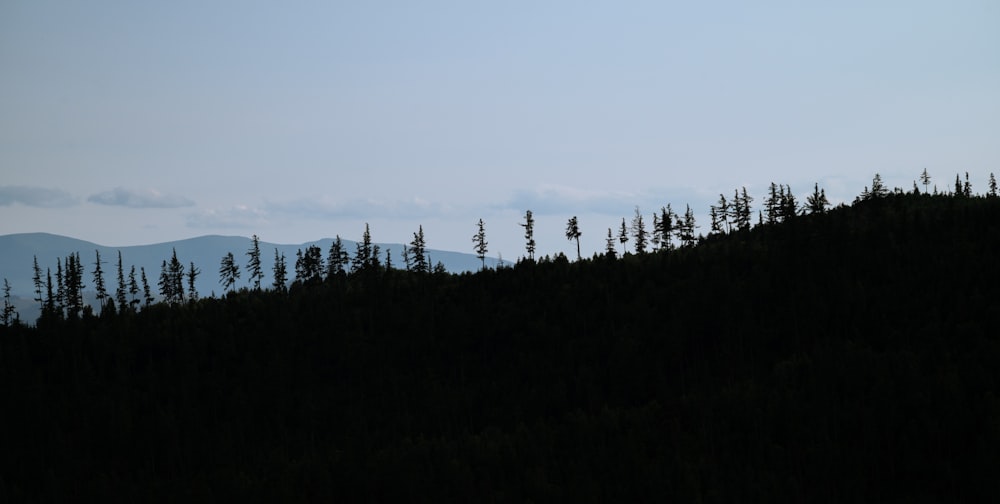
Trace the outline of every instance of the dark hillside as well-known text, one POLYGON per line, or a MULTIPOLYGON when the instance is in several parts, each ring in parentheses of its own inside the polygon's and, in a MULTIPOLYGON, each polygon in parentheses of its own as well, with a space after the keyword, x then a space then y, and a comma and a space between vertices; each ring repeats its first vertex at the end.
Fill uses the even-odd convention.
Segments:
POLYGON ((1000 198, 892 195, 821 213, 707 238, 696 246, 671 251, 569 262, 563 257, 472 274, 423 274, 375 269, 294 287, 287 293, 249 291, 172 306, 159 304, 137 313, 41 321, 37 327, 0 328, 1 501, 61 501, 96 496, 127 500, 231 500, 233 496, 268 501, 600 501, 765 502, 984 501, 1000 492, 1000 342, 996 329, 1000 304, 1000 198))

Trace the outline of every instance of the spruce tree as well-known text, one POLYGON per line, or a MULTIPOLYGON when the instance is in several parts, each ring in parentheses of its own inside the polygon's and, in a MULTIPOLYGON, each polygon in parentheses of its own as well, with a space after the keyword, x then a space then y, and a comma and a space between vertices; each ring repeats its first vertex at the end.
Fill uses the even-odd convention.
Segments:
POLYGON ((474 250, 481 262, 481 268, 485 271, 485 258, 488 251, 488 243, 485 236, 485 226, 484 221, 480 218, 477 224, 477 231, 475 235, 473 235, 472 239, 474 246, 474 250))
POLYGON ((333 278, 346 273, 346 269, 350 261, 349 256, 339 235, 338 234, 331 244, 328 254, 327 265, 327 278, 333 278))
POLYGON ((142 288, 144 300, 144 306, 148 306, 152 304, 154 300, 144 267, 140 267, 142 288))
POLYGON ((107 292, 103 275, 102 262, 100 255, 99 250, 95 250, 96 256, 95 267, 92 272, 94 280, 97 300, 102 310, 103 310, 107 296, 107 292))
POLYGON ((818 183, 814 183, 814 191, 806 200, 806 209, 810 214, 825 213, 826 209, 830 204, 825 195, 825 190, 818 189, 818 183))
POLYGON ((181 303, 184 299, 184 267, 177 257, 176 249, 173 249, 172 256, 169 265, 169 280, 171 283, 171 291, 174 297, 169 302, 176 303, 181 303))
POLYGON ((578 262, 581 258, 579 239, 582 234, 580 230, 577 216, 573 216, 568 220, 566 231, 566 238, 569 240, 575 240, 577 252, 578 262))
POLYGON ((606 241, 606 249, 605 251, 606 257, 613 259, 616 257, 615 240, 611 228, 608 228, 607 236, 606 241))
POLYGON ((1 317, 2 319, 3 325, 8 327, 13 326, 18 317, 16 310, 11 300, 11 288, 7 278, 5 276, 4 281, 4 304, 1 317))
POLYGON ((997 188, 997 183, 994 174, 991 172, 989 176, 989 181, 988 186, 989 188, 988 197, 993 197, 993 198, 997 197, 998 193, 997 188))
POLYGON ((40 308, 44 308, 43 289, 43 283, 41 275, 41 270, 38 263, 37 256, 33 256, 33 276, 32 278, 35 290, 35 296, 34 300, 40 304, 40 308))
POLYGON ((135 266, 133 264, 130 269, 129 278, 129 285, 128 290, 130 297, 129 306, 135 311, 140 301, 137 296, 140 291, 138 282, 137 282, 135 266))
POLYGON ((632 235, 635 240, 635 252, 638 254, 645 254, 648 241, 647 233, 644 226, 643 217, 638 206, 635 207, 635 213, 631 225, 631 229, 632 235))
POLYGON ((189 301, 193 302, 198 300, 198 294, 195 285, 197 276, 201 273, 200 269, 196 268, 194 263, 191 260, 187 273, 188 297, 189 301))
POLYGON ((527 210, 525 216, 525 222, 518 225, 525 228, 526 251, 528 260, 534 261, 534 256, 536 248, 536 243, 533 237, 534 222, 533 215, 531 210, 527 210))
POLYGON ((283 293, 286 289, 287 273, 286 261, 283 253, 279 254, 279 250, 275 247, 275 258, 272 270, 274 281, 273 279, 272 288, 275 292, 283 293))
POLYGON ((621 244, 623 248, 623 257, 627 252, 625 245, 629 241, 628 230, 626 224, 625 218, 623 218, 621 224, 618 235, 618 239, 621 244))
POLYGON ((930 183, 931 179, 926 168, 925 167, 920 176, 920 180, 925 187, 925 194, 928 194, 928 187, 930 183))
POLYGON ((128 305, 125 276, 124 272, 122 255, 120 250, 118 251, 117 272, 117 286, 115 296, 119 311, 124 311, 128 305))
POLYGON ((260 286, 263 276, 261 262, 261 257, 259 245, 259 237, 255 234, 253 234, 251 247, 246 253, 249 258, 247 266, 247 270, 249 276, 248 280, 253 284, 253 288, 256 292, 260 290, 260 286))
POLYGON ((411 247, 410 252, 412 253, 413 271, 419 273, 426 273, 430 272, 430 265, 427 257, 426 256, 426 244, 424 234, 420 224, 418 232, 414 232, 414 240, 410 243, 411 247))
POLYGON ((235 258, 232 252, 228 252, 221 260, 219 272, 220 276, 220 284, 222 284, 225 290, 232 292, 234 286, 240 275, 240 268, 236 263, 235 258))
POLYGON ((355 273, 371 267, 372 259, 374 255, 371 238, 369 224, 366 223, 364 232, 361 241, 356 244, 356 252, 351 264, 351 274, 355 273))

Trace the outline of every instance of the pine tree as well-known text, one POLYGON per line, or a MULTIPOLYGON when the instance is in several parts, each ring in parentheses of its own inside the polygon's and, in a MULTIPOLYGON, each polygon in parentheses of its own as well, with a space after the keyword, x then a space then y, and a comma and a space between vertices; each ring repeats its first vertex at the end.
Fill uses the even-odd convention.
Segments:
POLYGON ((426 256, 426 244, 424 234, 420 224, 418 232, 414 233, 414 238, 410 245, 411 245, 411 249, 413 265, 412 266, 414 272, 419 273, 426 273, 430 272, 430 266, 429 261, 426 256))
POLYGON ((962 184, 960 178, 959 174, 956 174, 955 178, 954 191, 954 196, 960 197, 964 196, 964 192, 962 184))
POLYGON ((625 218, 623 218, 621 224, 618 235, 618 239, 621 244, 623 248, 623 256, 628 252, 626 251, 625 244, 629 241, 628 230, 626 226, 625 218))
POLYGON ((37 256, 33 256, 33 276, 32 278, 35 290, 35 296, 34 300, 40 304, 40 308, 44 309, 43 289, 43 284, 41 274, 41 270, 38 263, 37 256))
POLYGON ((173 249, 172 256, 169 265, 169 280, 171 283, 171 290, 173 297, 169 302, 176 303, 181 303, 184 299, 184 267, 177 257, 176 249, 173 249))
POLYGON ((3 325, 9 327, 13 325, 18 318, 16 310, 11 300, 11 288, 7 278, 4 278, 4 304, 1 317, 3 325))
POLYGON ((121 251, 118 251, 117 272, 117 286, 115 296, 119 310, 124 311, 128 305, 125 276, 121 251))
POLYGON ((635 207, 635 213, 631 225, 632 236, 635 238, 635 252, 638 254, 645 254, 648 241, 647 233, 644 227, 643 217, 638 206, 635 207))
POLYGON ((525 228, 526 252, 529 260, 534 262, 534 256, 536 248, 536 243, 533 237, 534 221, 531 210, 527 210, 525 216, 525 222, 518 225, 525 228))
POLYGON ((404 262, 404 266, 406 271, 411 271, 412 265, 412 260, 410 254, 409 247, 405 244, 403 244, 402 257, 404 262))
POLYGON ((194 262, 190 262, 187 274, 188 292, 188 299, 192 302, 197 301, 199 297, 195 285, 197 276, 201 273, 200 269, 196 268, 194 262))
POLYGON ((737 227, 739 231, 749 230, 751 226, 751 216, 752 212, 751 208, 751 204, 754 199, 750 197, 744 185, 742 188, 742 193, 738 196, 739 203, 738 207, 739 215, 737 223, 737 227))
POLYGON ((826 209, 830 204, 825 195, 825 190, 818 189, 818 183, 814 183, 814 191, 806 200, 806 208, 810 214, 825 213, 826 209))
POLYGON ((930 183, 931 179, 926 168, 925 167, 920 176, 920 180, 925 187, 925 194, 928 194, 928 187, 930 183))
POLYGON ((568 221, 566 231, 566 238, 569 240, 575 240, 577 252, 578 262, 581 258, 579 239, 582 234, 580 230, 577 216, 573 216, 568 221))
POLYGON ((338 234, 331 244, 328 254, 327 265, 327 278, 334 278, 346 273, 346 268, 349 264, 350 260, 347 252, 338 234))
POLYGON ((296 253, 295 273, 296 275, 295 280, 298 282, 316 282, 321 281, 324 268, 322 253, 318 246, 314 245, 309 245, 304 253, 300 248, 296 253))
POLYGON ((717 207, 711 204, 710 209, 710 234, 717 234, 722 232, 721 223, 719 217, 719 212, 717 207))
POLYGON ((55 311, 55 302, 51 269, 47 267, 46 272, 46 295, 43 314, 53 315, 55 311))
POLYGON ((137 296, 139 292, 139 286, 137 282, 135 266, 133 264, 130 269, 129 278, 129 285, 128 290, 130 297, 129 305, 132 309, 134 311, 139 303, 140 302, 137 296))
POLYGON ((613 236, 612 229, 608 227, 608 231, 606 241, 606 248, 605 253, 607 257, 612 259, 616 257, 615 240, 613 236))
POLYGON ((148 306, 152 304, 154 300, 152 295, 150 286, 148 282, 146 273, 144 267, 140 267, 142 288, 143 292, 144 300, 144 306, 148 306))
POLYGON ((477 231, 475 235, 473 235, 472 239, 474 246, 474 250, 481 262, 481 268, 485 271, 485 258, 488 251, 488 243, 485 236, 485 226, 484 221, 480 218, 477 224, 477 231))
POLYGON ((240 275, 240 268, 236 263, 235 258, 232 252, 228 252, 221 261, 219 270, 220 278, 220 284, 222 284, 225 290, 232 292, 234 286, 240 275))
POLYGON ((161 270, 158 282, 157 283, 160 296, 163 302, 172 303, 175 295, 174 292, 174 285, 170 278, 167 261, 163 260, 161 264, 161 270))
POLYGON ((660 249, 660 245, 662 241, 661 237, 662 233, 662 225, 660 221, 659 214, 655 212, 652 214, 653 220, 651 236, 650 240, 652 245, 652 251, 656 252, 660 249))
POLYGON ((65 313, 64 312, 66 298, 65 281, 65 277, 61 259, 57 258, 56 285, 56 310, 61 314, 65 313))
POLYGON ((351 273, 353 274, 371 267, 372 258, 376 255, 373 252, 372 242, 368 223, 366 223, 361 242, 356 243, 356 251, 355 256, 351 264, 351 273))
POLYGON ((798 214, 798 204, 790 187, 786 185, 781 192, 779 217, 783 222, 793 218, 798 214))
POLYGON ((279 251, 275 247, 275 258, 272 271, 274 280, 272 284, 273 291, 281 293, 285 291, 287 278, 287 270, 285 257, 282 252, 279 256, 279 251))
POLYGON ((778 222, 778 215, 779 201, 778 186, 773 182, 771 182, 769 188, 768 196, 764 203, 764 208, 765 222, 770 225, 772 225, 778 222))
POLYGON ((888 194, 888 190, 884 184, 880 175, 881 174, 876 173, 873 179, 871 191, 869 192, 870 198, 883 198, 888 194))
POLYGON ((386 271, 389 271, 393 269, 393 267, 391 255, 391 249, 387 248, 386 250, 386 254, 385 267, 386 271))
POLYGON ((695 230, 696 228, 694 215, 689 205, 686 206, 686 211, 679 227, 679 237, 683 246, 690 247, 694 245, 695 241, 695 230))
POLYGON ((263 276, 261 262, 261 257, 259 245, 259 239, 257 235, 253 233, 251 247, 246 253, 249 258, 247 266, 247 271, 249 276, 248 280, 253 283, 253 288, 256 292, 260 290, 260 286, 263 276))
POLYGON ((102 310, 103 310, 107 296, 107 292, 103 275, 102 263, 99 250, 95 250, 96 255, 95 268, 92 272, 93 275, 97 299, 102 310))
POLYGON ((969 173, 965 171, 965 181, 963 185, 963 195, 966 197, 972 197, 972 188, 971 184, 969 180, 969 173))
POLYGON ((673 211, 669 202, 666 207, 661 207, 661 215, 659 221, 660 228, 658 232, 660 236, 660 249, 664 251, 669 251, 673 249, 673 237, 675 237, 677 216, 673 211))
POLYGON ((989 188, 988 197, 993 197, 993 198, 997 197, 998 193, 997 188, 997 183, 994 174, 991 172, 989 176, 989 188))
POLYGON ((720 198, 718 204, 718 217, 720 220, 720 229, 724 226, 727 233, 732 231, 729 219, 730 215, 730 205, 725 198, 724 194, 720 193, 720 198))

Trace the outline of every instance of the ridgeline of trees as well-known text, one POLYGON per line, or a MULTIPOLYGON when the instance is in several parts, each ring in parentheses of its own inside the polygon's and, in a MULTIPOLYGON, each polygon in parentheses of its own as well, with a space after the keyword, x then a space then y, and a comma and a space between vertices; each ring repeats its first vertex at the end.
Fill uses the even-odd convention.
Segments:
MULTIPOLYGON (((607 253, 572 262, 562 255, 532 260, 534 240, 530 211, 523 224, 529 257, 511 267, 454 275, 429 266, 422 227, 404 254, 404 269, 393 268, 365 235, 351 259, 337 239, 326 256, 314 246, 296 256, 295 279, 285 291, 285 259, 275 251, 272 287, 259 288, 259 275, 248 272, 253 288, 232 289, 231 253, 219 267, 225 296, 196 297, 183 289, 185 269, 176 254, 161 268, 160 302, 152 302, 145 271, 126 273, 118 257, 115 287, 96 312, 81 303, 85 265, 77 253, 57 262, 55 273, 35 266, 36 299, 45 310, 34 328, 6 318, 0 334, 3 453, 0 501, 59 501, 92 497, 142 501, 208 499, 395 501, 822 501, 970 501, 993 497, 1000 474, 1000 342, 996 330, 1000 309, 1000 203, 992 175, 989 193, 978 197, 960 178, 946 195, 917 191, 888 190, 878 176, 854 203, 831 209, 818 185, 801 207, 787 186, 771 185, 756 220, 745 189, 712 205, 708 235, 698 236, 690 207, 678 217, 668 205, 655 215, 648 235, 640 211, 617 237, 608 229, 607 253), (615 252, 631 240, 635 254, 615 252)), ((472 241, 478 254, 487 252, 483 221, 472 241)), ((567 224, 566 239, 580 238, 576 217, 567 224)), ((246 253, 259 266, 257 245, 246 253)), ((99 256, 89 268, 104 273, 99 256)))

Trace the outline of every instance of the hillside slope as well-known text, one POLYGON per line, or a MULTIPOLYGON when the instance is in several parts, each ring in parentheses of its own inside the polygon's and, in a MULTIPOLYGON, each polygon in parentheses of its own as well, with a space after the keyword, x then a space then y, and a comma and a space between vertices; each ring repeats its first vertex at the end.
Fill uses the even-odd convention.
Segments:
POLYGON ((968 501, 995 495, 1000 477, 1000 342, 996 329, 1000 303, 1000 199, 897 195, 737 233, 713 236, 689 249, 570 263, 563 258, 463 276, 376 272, 293 287, 288 294, 246 292, 179 306, 156 305, 142 312, 4 330, 0 335, 0 396, 10 410, 0 418, 5 449, 0 492, 37 501, 71 494, 164 500, 211 495, 277 500, 651 501, 668 500, 721 502, 968 501))

